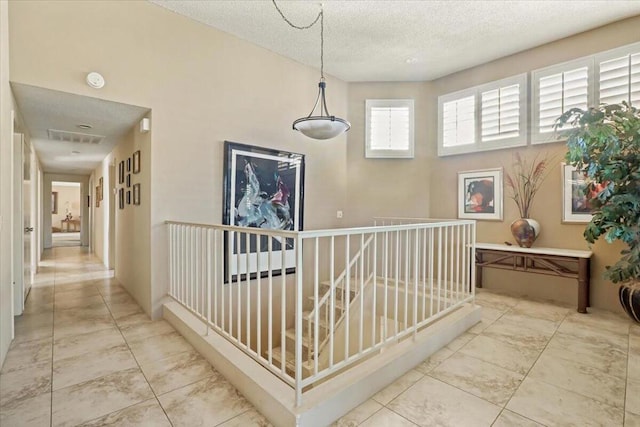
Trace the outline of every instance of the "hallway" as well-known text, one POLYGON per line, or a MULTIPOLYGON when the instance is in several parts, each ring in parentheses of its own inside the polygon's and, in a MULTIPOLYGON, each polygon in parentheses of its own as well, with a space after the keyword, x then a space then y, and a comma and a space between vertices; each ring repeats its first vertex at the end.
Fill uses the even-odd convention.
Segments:
POLYGON ((151 322, 136 303, 103 266, 82 247, 61 247, 46 251, 40 272, 28 298, 24 315, 16 318, 15 337, 0 376, 0 423, 1 427, 24 426, 126 425, 171 426, 219 425, 224 426, 263 426, 268 424, 236 390, 218 373, 165 321, 151 322))
MULTIPOLYGON (((23 316, 16 318, 16 335, 0 375, 0 423, 1 427, 27 426, 216 426, 231 427, 270 426, 267 421, 165 321, 151 322, 136 303, 97 260, 80 247, 61 247, 46 251, 37 280, 30 293, 23 316)), ((588 315, 575 313, 575 307, 523 299, 480 290, 476 301, 483 306, 483 321, 478 324, 338 421, 335 426, 494 426, 554 426, 575 425, 640 426, 640 328, 621 315, 591 309, 588 315)))

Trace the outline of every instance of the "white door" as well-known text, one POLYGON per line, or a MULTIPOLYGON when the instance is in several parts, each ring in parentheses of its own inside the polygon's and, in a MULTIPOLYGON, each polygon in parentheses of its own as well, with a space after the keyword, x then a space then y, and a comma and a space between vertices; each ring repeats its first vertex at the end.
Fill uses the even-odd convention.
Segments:
POLYGON ((14 310, 14 316, 22 314, 24 307, 24 260, 25 256, 24 243, 25 227, 23 213, 23 152, 23 138, 21 134, 13 133, 13 159, 12 182, 13 201, 12 208, 12 242, 13 246, 12 271, 14 310))

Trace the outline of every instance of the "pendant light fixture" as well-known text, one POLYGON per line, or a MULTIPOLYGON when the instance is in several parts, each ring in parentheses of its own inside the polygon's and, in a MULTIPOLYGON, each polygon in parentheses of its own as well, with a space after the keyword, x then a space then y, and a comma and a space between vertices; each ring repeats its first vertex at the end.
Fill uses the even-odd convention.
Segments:
POLYGON ((278 6, 275 0, 271 0, 281 16, 291 27, 302 30, 305 30, 310 28, 320 21, 321 47, 320 51, 321 77, 318 86, 318 94, 313 109, 309 115, 298 119, 293 122, 293 129, 299 131, 306 136, 313 139, 324 140, 333 138, 350 129, 350 123, 342 118, 330 115, 327 108, 325 94, 326 84, 324 76, 324 36, 323 7, 321 3, 320 7, 320 11, 318 15, 312 23, 303 27, 295 25, 288 20, 278 6), (319 106, 319 115, 314 115, 314 113, 319 106))

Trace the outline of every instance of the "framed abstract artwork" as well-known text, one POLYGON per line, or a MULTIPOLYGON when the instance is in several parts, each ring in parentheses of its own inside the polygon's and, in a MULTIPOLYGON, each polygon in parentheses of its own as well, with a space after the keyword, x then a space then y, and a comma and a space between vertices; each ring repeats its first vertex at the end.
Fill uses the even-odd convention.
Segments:
MULTIPOLYGON (((592 209, 585 191, 588 184, 588 178, 582 173, 576 170, 574 166, 561 163, 563 188, 562 219, 562 223, 587 223, 591 221, 592 217, 591 211, 592 209)), ((598 186, 596 185, 594 189, 597 195, 598 186)))
POLYGON ((118 191, 119 209, 124 209, 125 207, 125 200, 124 189, 122 188, 121 187, 118 191))
POLYGON ((121 162, 120 160, 119 166, 118 183, 120 184, 124 183, 125 179, 125 162, 123 159, 121 162))
POLYGON ((465 219, 490 220, 503 220, 503 193, 502 168, 491 169, 458 172, 458 218, 465 219))
MULTIPOLYGON (((283 230, 298 231, 303 229, 303 212, 305 155, 225 141, 224 147, 223 208, 223 224, 267 230, 283 230)), ((247 242, 245 234, 239 239, 240 233, 228 233, 225 242, 225 280, 242 280, 249 274, 250 278, 268 275, 267 264, 270 249, 275 265, 284 265, 284 268, 272 271, 271 274, 291 273, 295 271, 295 253, 292 239, 270 238, 266 236, 255 237, 247 242)))
POLYGON ((140 205, 140 183, 136 183, 138 184, 134 184, 133 189, 133 204, 136 205, 140 205))
POLYGON ((139 150, 133 153, 133 172, 134 174, 138 174, 140 171, 140 150, 139 150))

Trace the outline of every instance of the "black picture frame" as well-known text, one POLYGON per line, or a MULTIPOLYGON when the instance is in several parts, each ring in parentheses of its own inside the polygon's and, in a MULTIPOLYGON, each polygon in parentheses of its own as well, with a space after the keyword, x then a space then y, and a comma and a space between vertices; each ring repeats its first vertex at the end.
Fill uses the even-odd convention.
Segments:
POLYGON ((126 203, 127 205, 131 205, 131 190, 127 190, 126 193, 126 203))
POLYGON ((126 171, 127 173, 131 172, 132 160, 130 156, 128 159, 127 157, 126 167, 126 171))
POLYGON ((119 164, 119 169, 118 182, 119 184, 123 184, 125 179, 125 163, 123 159, 119 164))
MULTIPOLYGON (((303 154, 244 144, 228 141, 224 141, 223 194, 223 224, 262 229, 299 231, 303 229, 305 158, 303 154), (246 198, 253 198, 249 202, 246 198)), ((265 237, 248 242, 250 247, 246 248, 245 235, 236 242, 226 232, 224 244, 224 274, 225 282, 241 280, 246 280, 248 274, 250 279, 257 278, 257 267, 247 269, 247 263, 230 262, 234 253, 247 253, 251 261, 249 264, 255 266, 260 256, 260 266, 267 266, 268 248, 274 251, 282 252, 282 241, 265 237)), ((285 239, 285 274, 295 273, 294 239, 285 239)), ((277 269, 270 272, 266 270, 260 271, 261 278, 270 275, 281 275, 283 269, 277 269)))
POLYGON ((133 155, 133 172, 134 174, 138 174, 140 171, 140 156, 141 154, 139 149, 138 151, 134 152, 133 155))
POLYGON ((124 209, 125 205, 124 189, 122 188, 120 188, 118 192, 119 200, 119 209, 124 209))
POLYGON ((127 174, 126 179, 126 187, 129 188, 131 187, 131 174, 127 174))
POLYGON ((138 183, 133 186, 133 204, 136 205, 140 205, 140 183, 138 183))

